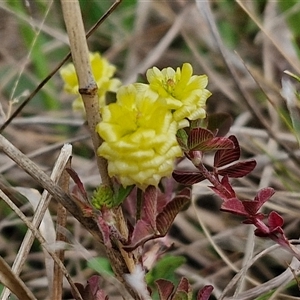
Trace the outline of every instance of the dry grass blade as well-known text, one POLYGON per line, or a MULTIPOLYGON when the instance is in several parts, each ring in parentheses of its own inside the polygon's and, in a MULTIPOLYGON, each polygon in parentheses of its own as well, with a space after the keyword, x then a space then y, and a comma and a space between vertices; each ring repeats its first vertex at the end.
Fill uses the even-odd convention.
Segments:
MULTIPOLYGON (((124 225, 112 227, 111 249, 106 249, 98 226, 102 220, 99 211, 79 199, 75 189, 74 196, 54 178, 57 156, 63 143, 73 143, 72 167, 81 179, 88 198, 93 199, 101 181, 94 154, 98 144, 91 141, 91 134, 95 133, 93 124, 88 128, 85 115, 71 109, 73 100, 80 97, 76 88, 69 94, 66 81, 58 74, 43 80, 58 65, 69 50, 69 41, 64 24, 60 1, 9 1, 0 3, 0 39, 2 43, 0 50, 0 127, 7 119, 9 109, 16 114, 26 105, 25 109, 5 128, 5 139, 0 134, 0 188, 5 194, 1 193, 0 210, 0 253, 15 275, 20 277, 37 299, 72 299, 72 289, 63 276, 85 286, 97 272, 99 288, 112 299, 139 299, 121 277, 125 274, 134 274, 135 265, 142 261, 149 275, 164 278, 173 282, 181 276, 188 278, 195 293, 205 285, 214 285, 213 298, 218 300, 275 299, 299 299, 297 281, 299 266, 288 252, 284 251, 272 241, 254 236, 253 228, 241 223, 241 218, 220 211, 221 202, 204 181, 193 186, 193 204, 177 216, 169 234, 161 240, 150 241, 133 254, 133 260, 127 257, 122 248, 128 234, 124 225), (170 276, 158 273, 161 264, 167 271, 176 266, 164 267, 164 258, 185 261, 170 276), (46 227, 46 235, 37 224, 44 212, 32 212, 33 197, 47 209, 41 224, 46 227), (12 91, 17 84, 14 100, 20 103, 10 103, 12 91), (25 262, 24 266, 17 271, 16 265, 25 262), (65 228, 65 207, 68 211, 65 228), (38 86, 30 98, 26 97, 38 86), (51 196, 55 200, 48 205, 51 196), (43 196, 38 191, 44 188, 43 196)), ((209 117, 215 113, 230 114, 234 123, 227 135, 235 135, 241 144, 241 160, 254 158, 258 165, 247 177, 230 179, 238 199, 253 199, 259 189, 270 185, 277 193, 268 201, 260 212, 268 215, 272 210, 280 213, 284 220, 284 231, 290 242, 298 237, 300 222, 300 168, 296 159, 300 159, 299 104, 296 95, 300 89, 297 77, 291 78, 292 88, 283 80, 285 69, 297 74, 299 69, 300 5, 297 1, 210 1, 206 0, 184 1, 116 1, 79 0, 84 27, 92 29, 86 34, 82 33, 75 47, 87 44, 91 52, 97 52, 114 67, 114 76, 124 84, 146 80, 145 72, 154 66, 161 70, 168 67, 175 69, 188 62, 192 65, 194 75, 206 74, 208 78, 207 89, 213 93, 207 102, 206 110, 209 117)), ((133 192, 121 208, 129 223, 135 225, 133 192)), ((163 179, 167 194, 176 193, 177 187, 171 180, 163 179)), ((186 160, 181 160, 176 168, 192 170, 193 166, 186 160)), ((10 292, 0 284, 0 300, 6 300, 10 292)), ((80 81, 81 92, 88 92, 89 82, 80 81)), ((212 165, 213 154, 202 157, 207 165, 212 165)), ((86 61, 80 61, 83 75, 90 72, 86 67, 86 61)), ((71 13, 73 21, 82 22, 81 17, 71 13)), ((74 6, 77 0, 61 1, 74 6)), ((123 222, 122 212, 113 213, 123 222)), ((155 282, 148 285, 156 293, 155 282)), ((99 116, 96 106, 91 111, 99 116)), ((113 102, 114 95, 110 95, 109 103, 113 102)), ((98 72, 94 74, 98 85, 98 72)), ((119 124, 126 125, 126 119, 119 124)), ((88 123, 98 123, 98 119, 88 123)), ((267 226, 267 218, 262 220, 267 226)))
MULTIPOLYGON (((0 128, 0 135, 4 130, 12 121, 23 109, 35 96, 45 85, 69 59, 71 56, 71 52, 69 52, 63 59, 40 83, 11 115, 2 125, 0 128)), ((118 0, 113 3, 113 4, 107 11, 89 31, 87 32, 86 37, 90 37, 93 32, 102 24, 117 7, 121 2, 123 0, 118 0)))
POLYGON ((131 75, 126 78, 124 84, 133 83, 136 79, 138 73, 143 73, 160 59, 161 55, 169 46, 174 40, 180 32, 181 28, 182 28, 186 18, 191 9, 188 5, 185 10, 183 10, 180 14, 175 20, 168 32, 165 35, 159 42, 150 52, 147 56, 135 69, 136 70, 131 71, 131 75))
POLYGON ((290 65, 294 67, 298 74, 299 72, 300 74, 300 66, 298 58, 292 57, 292 59, 288 53, 287 54, 284 48, 284 44, 277 41, 272 34, 272 33, 265 28, 254 14, 248 9, 247 8, 242 1, 238 0, 235 1, 240 5, 240 6, 247 14, 258 27, 277 49, 290 64, 290 65))
POLYGON ((34 179, 45 189, 69 211, 93 236, 97 241, 102 243, 102 237, 99 231, 98 226, 94 219, 90 217, 85 216, 82 210, 73 200, 70 196, 66 193, 57 185, 53 181, 50 177, 46 175, 43 171, 26 156, 1 135, 0 136, 0 149, 16 163, 20 167, 26 172, 34 179))
POLYGON ((61 270, 63 270, 65 276, 68 281, 74 292, 74 296, 76 297, 76 300, 83 300, 76 286, 73 282, 70 276, 65 267, 56 255, 47 245, 46 241, 38 230, 26 217, 14 203, 8 198, 4 192, 0 189, 0 196, 25 224, 33 233, 35 237, 40 243, 41 245, 49 254, 52 257, 56 264, 58 264, 61 270))
MULTIPOLYGON (((266 129, 270 135, 277 143, 279 145, 283 148, 292 160, 298 165, 300 165, 300 160, 298 156, 290 149, 288 145, 278 139, 277 134, 273 128, 268 122, 261 111, 255 107, 257 106, 255 102, 252 98, 247 96, 246 100, 253 113, 257 118, 260 122, 266 129)), ((270 104, 274 105, 272 101, 264 91, 256 77, 251 72, 247 67, 244 63, 244 65, 249 74, 255 81, 260 90, 265 94, 270 104)), ((243 86, 242 88, 241 86, 241 90, 244 90, 243 86)), ((248 94, 245 90, 245 95, 248 94)))
MULTIPOLYGON (((32 152, 27 154, 27 157, 32 159, 43 154, 45 154, 50 153, 59 148, 65 146, 63 145, 69 144, 80 141, 85 140, 87 140, 90 136, 91 135, 88 134, 78 137, 71 138, 67 140, 49 145, 44 147, 40 149, 38 149, 32 152)), ((0 169, 0 173, 4 173, 5 172, 11 168, 16 165, 14 161, 9 161, 1 166, 0 169)))
MULTIPOLYGON (((62 270, 60 270, 59 266, 55 264, 53 272, 53 278, 52 299, 62 299, 63 278, 63 274, 62 270)), ((56 241, 59 242, 65 242, 66 238, 59 229, 61 227, 65 228, 67 220, 67 212, 64 206, 60 203, 58 203, 57 210, 57 218, 56 241)), ((67 192, 69 191, 69 185, 70 177, 67 171, 64 170, 59 181, 59 184, 64 191, 67 192)), ((64 259, 64 249, 58 251, 57 249, 56 254, 63 263, 64 259)), ((71 167, 71 162, 69 157, 68 164, 67 162, 66 167, 71 167)))
MULTIPOLYGON (((199 224, 203 230, 205 234, 211 245, 218 254, 222 259, 229 267, 229 268, 235 272, 239 272, 240 271, 229 259, 226 255, 214 241, 207 228, 201 218, 197 212, 195 205, 195 201, 193 201, 194 210, 195 210, 199 224)), ((259 283, 255 280, 247 276, 246 279, 250 282, 254 284, 258 284, 259 283)))
MULTIPOLYGON (((293 279, 294 275, 291 269, 295 270, 299 270, 295 273, 299 275, 299 271, 300 261, 295 258, 294 257, 289 267, 283 273, 272 279, 259 285, 258 286, 248 290, 240 293, 237 297, 221 297, 221 299, 228 300, 247 300, 256 299, 258 296, 270 291, 270 290, 275 289, 284 285, 291 281, 293 279)), ((250 262, 249 260, 249 264, 251 264, 261 256, 266 254, 265 253, 267 252, 274 249, 278 245, 271 247, 271 249, 267 249, 263 251, 258 255, 254 257, 250 262)), ((237 274, 238 277, 241 274, 237 274)))
MULTIPOLYGON (((32 231, 28 230, 23 240, 21 245, 17 256, 13 264, 12 269, 15 274, 19 275, 26 260, 31 247, 34 240, 34 235, 32 231)), ((57 182, 61 175, 72 153, 72 146, 67 143, 62 149, 54 167, 50 178, 55 182, 57 182)), ((51 195, 45 190, 43 193, 41 198, 37 206, 34 217, 32 221, 33 226, 39 228, 41 222, 48 207, 49 203, 51 199, 51 195)), ((6 300, 9 295, 9 292, 4 290, 2 294, 2 300, 6 300)), ((50 282, 49 287, 52 286, 50 282)))
POLYGON ((15 274, 14 273, 9 266, 1 256, 0 258, 0 282, 10 289, 10 291, 16 295, 19 299, 26 300, 36 300, 36 299, 29 289, 26 286, 22 280, 15 274))
MULTIPOLYGON (((278 141, 276 134, 270 124, 266 120, 264 116, 261 112, 256 103, 251 96, 247 90, 240 81, 237 73, 232 63, 228 57, 228 51, 224 45, 219 32, 212 13, 211 10, 210 5, 208 1, 204 1, 203 3, 197 2, 197 6, 199 11, 202 9, 210 25, 212 33, 218 46, 219 50, 228 69, 234 80, 236 86, 245 100, 247 105, 253 114, 262 125, 266 128, 269 133, 287 152, 292 159, 298 164, 300 164, 299 158, 291 151, 287 145, 278 141)), ((259 88, 264 92, 254 76, 246 67, 246 65, 244 65, 249 74, 257 83, 259 88)))

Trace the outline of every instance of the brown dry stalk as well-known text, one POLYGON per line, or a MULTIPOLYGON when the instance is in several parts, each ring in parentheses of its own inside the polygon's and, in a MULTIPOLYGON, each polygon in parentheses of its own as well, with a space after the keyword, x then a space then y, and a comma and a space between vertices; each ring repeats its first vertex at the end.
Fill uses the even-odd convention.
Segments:
POLYGON ((1 256, 0 259, 0 280, 3 284, 5 286, 9 288, 19 299, 28 300, 36 300, 35 296, 32 293, 27 287, 21 279, 15 274, 13 272, 10 267, 1 256))
MULTIPOLYGON (((54 264, 53 277, 52 299, 62 299, 63 287, 63 273, 57 264, 54 264)), ((66 227, 67 217, 67 210, 61 203, 57 203, 57 214, 56 237, 56 241, 61 241, 65 242, 66 238, 64 234, 58 229, 61 227, 66 227)), ((63 190, 67 193, 69 189, 70 176, 66 170, 64 170, 60 179, 59 184, 63 190)), ((60 249, 55 251, 59 259, 63 262, 64 260, 64 250, 60 249)), ((66 167, 71 167, 71 159, 69 159, 66 167)))
MULTIPOLYGON (((71 57, 71 53, 69 52, 62 60, 39 84, 28 96, 4 123, 1 125, 0 130, 0 135, 4 130, 16 117, 23 109, 35 96, 45 85, 69 59, 71 57)), ((92 27, 87 33, 86 36, 88 39, 98 27, 105 21, 121 2, 123 0, 116 0, 106 12, 92 27)), ((1 106, 0 109, 0 113, 4 115, 4 114, 1 110, 1 106)), ((1 6, 2 10, 5 7, 1 6)), ((7 9, 6 6, 5 9, 7 9)), ((35 20, 30 20, 33 21, 35 20)))
MULTIPOLYGON (((28 254, 30 250, 34 240, 34 235, 32 231, 28 229, 20 247, 17 255, 12 267, 13 274, 19 275, 27 259, 28 254)), ((51 178, 54 182, 58 181, 67 163, 71 156, 72 152, 72 146, 69 144, 65 144, 62 149, 52 171, 51 178)), ((41 223, 49 204, 51 199, 51 195, 45 189, 44 191, 35 212, 32 222, 33 226, 37 228, 39 227, 41 223)), ((4 300, 8 299, 9 295, 10 295, 9 291, 4 289, 1 295, 1 299, 4 300)))
MULTIPOLYGON (((70 276, 65 267, 56 255, 48 246, 46 241, 39 231, 27 218, 22 212, 1 189, 0 192, 0 196, 6 203, 16 214, 25 224, 33 233, 35 237, 40 243, 40 244, 47 252, 52 258, 56 264, 58 264, 61 270, 63 270, 64 274, 70 285, 73 291, 75 299, 78 300, 83 300, 76 286, 73 282, 70 276)), ((20 299, 24 299, 21 296, 20 299)))
MULTIPOLYGON (((86 37, 79 3, 77 0, 71 1, 62 1, 61 2, 63 13, 65 23, 70 42, 71 52, 75 69, 77 74, 79 85, 79 93, 81 94, 84 104, 87 122, 89 127, 99 170, 102 179, 102 183, 109 186, 112 186, 111 180, 107 172, 107 163, 105 159, 97 155, 97 148, 101 145, 102 141, 96 130, 96 126, 100 122, 99 103, 97 92, 97 85, 93 77, 89 56, 89 52, 86 40, 86 37)), ((110 248, 106 248, 107 254, 110 260, 116 276, 127 288, 133 296, 139 299, 139 297, 126 283, 123 277, 125 273, 131 273, 135 270, 136 261, 134 255, 123 250, 122 245, 119 241, 115 241, 115 249, 110 248)), ((112 209, 112 213, 115 217, 116 226, 124 239, 128 241, 128 228, 121 208, 112 209)))
POLYGON ((84 27, 82 20, 80 8, 78 1, 61 1, 62 9, 66 27, 69 38, 72 57, 79 83, 79 92, 82 97, 86 113, 86 117, 92 140, 96 157, 98 167, 101 177, 103 183, 107 185, 111 185, 111 181, 107 173, 107 161, 97 155, 97 150, 101 143, 102 142, 100 137, 97 133, 95 129, 100 120, 98 93, 97 95, 98 88, 93 75, 90 62, 88 49, 84 27))
POLYGON ((93 236, 96 241, 103 243, 103 240, 96 222, 91 216, 87 216, 79 205, 66 193, 45 173, 33 162, 25 155, 13 145, 4 137, 0 134, 0 150, 2 151, 9 157, 21 168, 33 178, 37 182, 45 189, 58 201, 81 223, 93 236))

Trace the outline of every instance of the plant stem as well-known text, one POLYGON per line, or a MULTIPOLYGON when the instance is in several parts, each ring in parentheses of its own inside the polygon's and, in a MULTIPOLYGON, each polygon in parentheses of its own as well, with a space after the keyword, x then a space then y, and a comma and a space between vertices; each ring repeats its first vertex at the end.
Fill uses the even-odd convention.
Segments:
MULTIPOLYGON (((61 0, 62 10, 70 42, 71 52, 79 84, 79 93, 81 94, 86 112, 86 116, 92 139, 98 167, 102 180, 102 184, 112 187, 112 182, 107 171, 107 162, 104 158, 97 156, 97 150, 103 141, 95 130, 97 125, 100 121, 99 105, 97 92, 98 88, 93 76, 89 56, 89 54, 81 12, 78 0, 61 0)), ((139 295, 134 291, 124 279, 124 274, 134 272, 137 259, 133 253, 129 253, 123 250, 123 244, 119 241, 114 241, 114 247, 105 249, 110 260, 116 276, 124 285, 135 299, 140 299, 139 295)), ((128 241, 128 228, 123 213, 122 208, 119 207, 112 210, 115 220, 116 226, 124 239, 128 241)))
POLYGON ((99 106, 98 93, 97 95, 98 88, 93 75, 90 62, 88 46, 87 45, 85 32, 79 3, 77 0, 69 1, 62 1, 61 2, 65 23, 69 38, 72 57, 79 83, 79 93, 81 94, 85 108, 87 121, 91 136, 96 156, 97 163, 103 184, 111 186, 111 180, 107 172, 107 163, 105 159, 97 155, 97 148, 101 145, 102 141, 95 129, 100 120, 99 106))
POLYGON ((141 218, 141 214, 143 198, 143 194, 142 190, 138 188, 137 191, 136 208, 136 222, 141 218))
MULTIPOLYGON (((69 52, 56 66, 39 84, 25 99, 11 115, 1 126, 0 129, 0 135, 4 130, 12 121, 23 109, 34 97, 56 73, 68 60, 71 56, 71 52, 69 52)), ((116 0, 107 11, 89 30, 86 35, 86 38, 89 38, 92 34, 110 15, 117 7, 122 1, 123 0, 116 0)), ((0 115, 4 115, 2 111, 0 111, 0 115)))
POLYGON ((196 154, 195 156, 195 151, 191 157, 193 163, 203 175, 206 179, 210 181, 215 188, 220 191, 225 195, 228 195, 228 191, 226 189, 219 181, 213 173, 207 170, 202 161, 196 154), (196 157, 193 157, 194 156, 196 157))
POLYGON ((70 196, 65 192, 45 173, 34 163, 25 155, 15 147, 7 140, 0 134, 0 151, 2 151, 9 157, 21 168, 27 173, 46 190, 57 200, 81 223, 93 236, 96 241, 103 243, 103 240, 101 235, 97 224, 94 219, 89 217, 85 216, 83 212, 80 208, 70 196))

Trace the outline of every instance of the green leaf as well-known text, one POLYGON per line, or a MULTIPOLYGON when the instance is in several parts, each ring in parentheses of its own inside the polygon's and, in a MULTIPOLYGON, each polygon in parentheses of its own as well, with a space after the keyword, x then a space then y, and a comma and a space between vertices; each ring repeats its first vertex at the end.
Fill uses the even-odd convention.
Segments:
POLYGON ((166 255, 160 259, 153 268, 146 275, 146 281, 148 285, 153 286, 154 286, 154 282, 158 279, 163 279, 161 278, 168 280, 172 282, 176 281, 176 278, 174 273, 176 269, 186 262, 186 261, 185 257, 181 256, 166 255))
POLYGON ((101 209, 104 205, 108 208, 116 207, 120 205, 130 193, 135 185, 129 186, 125 188, 121 185, 115 188, 114 192, 109 186, 101 185, 94 191, 91 201, 94 207, 98 209, 101 209))
POLYGON ((87 263, 88 267, 92 269, 101 275, 105 275, 114 276, 114 274, 112 270, 111 265, 108 259, 103 257, 96 257, 87 261, 87 263))
POLYGON ((285 70, 284 73, 290 76, 299 82, 300 82, 300 77, 297 75, 287 70, 285 70))
POLYGON ((120 185, 114 195, 113 202, 113 206, 115 207, 121 204, 127 197, 133 189, 134 187, 134 185, 128 186, 125 188, 121 185, 120 185))
MULTIPOLYGON (((43 31, 39 32, 34 30, 31 25, 21 22, 19 26, 20 33, 23 39, 24 44, 27 48, 30 54, 31 64, 32 62, 37 79, 45 79, 49 72, 49 58, 45 52, 44 48, 48 41, 47 35, 44 35, 43 31)), ((60 107, 60 103, 45 89, 40 92, 42 95, 42 99, 41 103, 43 106, 43 108, 50 109, 57 109, 60 107)), ((20 1, 9 1, 9 5, 19 14, 22 16, 27 17, 27 13, 25 9, 25 5, 20 1)), ((46 13, 46 8, 44 5, 40 5, 39 9, 44 13, 46 13)), ((54 89, 53 84, 50 80, 47 84, 53 91, 54 89)), ((25 73, 23 77, 27 77, 25 73)), ((28 80, 32 80, 29 77, 28 80)))
POLYGON ((295 46, 295 50, 296 50, 299 57, 300 53, 299 45, 298 41, 300 36, 300 29, 299 27, 300 17, 299 13, 289 13, 295 10, 300 1, 296 0, 289 0, 287 1, 278 1, 278 5, 279 7, 282 11, 285 16, 285 21, 287 21, 287 23, 292 33, 291 35, 292 37, 293 45, 295 46))
POLYGON ((192 129, 201 127, 202 128, 207 128, 208 124, 208 119, 207 117, 203 119, 199 119, 190 121, 190 128, 192 131, 192 129))
POLYGON ((101 184, 94 192, 92 198, 91 197, 91 202, 95 208, 100 209, 104 206, 105 206, 108 208, 110 208, 114 206, 114 202, 113 199, 114 197, 112 189, 108 186, 101 184))
POLYGON ((190 298, 189 298, 187 293, 183 291, 178 291, 180 292, 176 292, 176 293, 172 299, 173 300, 190 300, 190 298))
POLYGON ((189 150, 187 146, 188 138, 188 136, 187 132, 183 129, 179 129, 177 133, 177 139, 179 144, 183 151, 187 151, 189 150))

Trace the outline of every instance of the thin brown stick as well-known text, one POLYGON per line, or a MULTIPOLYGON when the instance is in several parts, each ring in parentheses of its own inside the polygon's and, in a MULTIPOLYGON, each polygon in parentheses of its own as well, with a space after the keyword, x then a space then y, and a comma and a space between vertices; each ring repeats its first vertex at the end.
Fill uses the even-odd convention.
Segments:
MULTIPOLYGON (((20 274, 25 262, 26 262, 28 254, 30 250, 34 240, 34 235, 32 231, 28 229, 20 247, 16 258, 13 264, 12 269, 15 274, 18 275, 20 274)), ((53 171, 50 178, 55 182, 57 182, 61 176, 62 170, 65 168, 66 164, 70 157, 72 152, 72 146, 68 144, 63 147, 57 160, 54 166, 53 171)), ((45 190, 43 193, 35 212, 32 222, 33 226, 37 228, 39 227, 41 223, 49 204, 51 199, 51 195, 45 190)), ((9 296, 10 292, 4 289, 1 295, 1 300, 6 300, 9 296)), ((1 189, 5 192, 2 187, 1 185, 1 189)))
POLYGON ((87 46, 85 33, 80 7, 78 1, 61 1, 62 9, 66 27, 69 36, 71 52, 73 61, 77 75, 79 84, 79 91, 82 97, 86 113, 86 117, 92 140, 96 157, 98 167, 102 181, 106 185, 111 185, 111 180, 107 173, 107 163, 105 159, 97 155, 97 150, 102 141, 96 130, 96 126, 100 121, 99 105, 98 94, 97 95, 98 88, 93 75, 90 62, 88 46, 87 46))
POLYGON ((4 259, 0 256, 0 280, 2 284, 8 288, 12 292, 20 299, 29 300, 36 300, 35 296, 32 293, 29 289, 19 277, 19 276, 14 273, 4 259))
MULTIPOLYGON (((67 210, 61 203, 57 203, 57 213, 56 242, 65 242, 66 238, 64 234, 58 229, 61 227, 66 227, 67 217, 67 210)), ((63 285, 63 273, 57 264, 54 264, 53 276, 53 280, 52 299, 62 299, 63 285)), ((60 179, 59 184, 63 190, 67 193, 69 189, 70 176, 66 170, 64 170, 60 179)), ((55 251, 59 259, 63 262, 64 260, 64 249, 60 249, 55 251)), ((66 167, 71 168, 71 163, 70 158, 66 166, 66 167)))
MULTIPOLYGON (((102 179, 102 183, 109 186, 113 186, 107 171, 107 163, 105 159, 97 155, 97 148, 101 145, 102 140, 96 131, 96 126, 101 120, 99 110, 99 101, 97 91, 97 86, 92 73, 88 48, 86 41, 80 6, 78 0, 68 1, 61 0, 63 14, 70 42, 70 46, 75 69, 77 74, 79 85, 79 91, 82 97, 86 113, 86 118, 90 131, 96 156, 98 168, 102 179)), ((135 298, 135 300, 140 298, 124 280, 124 273, 131 273, 135 270, 136 260, 134 255, 123 250, 122 244, 117 240, 114 244, 116 249, 106 248, 107 254, 109 257, 116 276, 126 287, 135 298)), ((116 225, 123 238, 127 241, 129 236, 127 225, 121 207, 112 209, 111 213, 114 217, 116 225)))
MULTIPOLYGON (((68 61, 71 56, 71 52, 69 52, 57 66, 50 72, 30 94, 1 126, 0 129, 0 135, 4 130, 12 121, 23 109, 34 97, 44 86, 63 65, 68 61)), ((123 0, 116 0, 107 11, 90 29, 86 34, 86 38, 89 38, 97 29, 110 15, 117 7, 122 1, 123 0)))
POLYGON ((15 147, 6 139, 0 134, 0 149, 8 156, 21 168, 33 178, 37 182, 45 189, 58 201, 81 223, 93 236, 96 241, 103 243, 103 240, 97 224, 95 220, 90 216, 86 216, 84 212, 74 200, 58 186, 55 182, 51 180, 49 176, 46 174, 34 163, 25 155, 15 147))
POLYGON ((41 245, 49 254, 52 257, 56 264, 58 264, 61 270, 63 270, 65 276, 73 290, 74 296, 76 300, 83 300, 76 286, 72 280, 71 277, 67 271, 65 267, 55 254, 47 245, 46 241, 41 234, 37 228, 32 224, 15 204, 8 198, 6 194, 5 195, 1 189, 0 192, 0 196, 11 208, 17 215, 33 233, 36 239, 39 241, 41 245))
MULTIPOLYGON (((211 28, 212 33, 224 62, 234 81, 236 87, 240 94, 244 99, 246 104, 257 120, 261 125, 265 127, 271 137, 284 148, 286 152, 293 161, 298 165, 300 165, 300 160, 289 148, 286 144, 280 142, 270 124, 266 121, 264 116, 259 110, 256 103, 252 100, 251 96, 240 81, 239 77, 234 67, 230 61, 227 57, 228 56, 225 48, 212 14, 209 1, 205 0, 201 5, 201 9, 204 13, 211 28)), ((257 83, 259 88, 264 92, 260 85, 256 80, 252 73, 248 70, 245 64, 244 65, 249 74, 257 83)), ((200 10, 200 4, 198 3, 198 10, 200 10)), ((269 102, 272 103, 272 102, 269 98, 269 102)))

